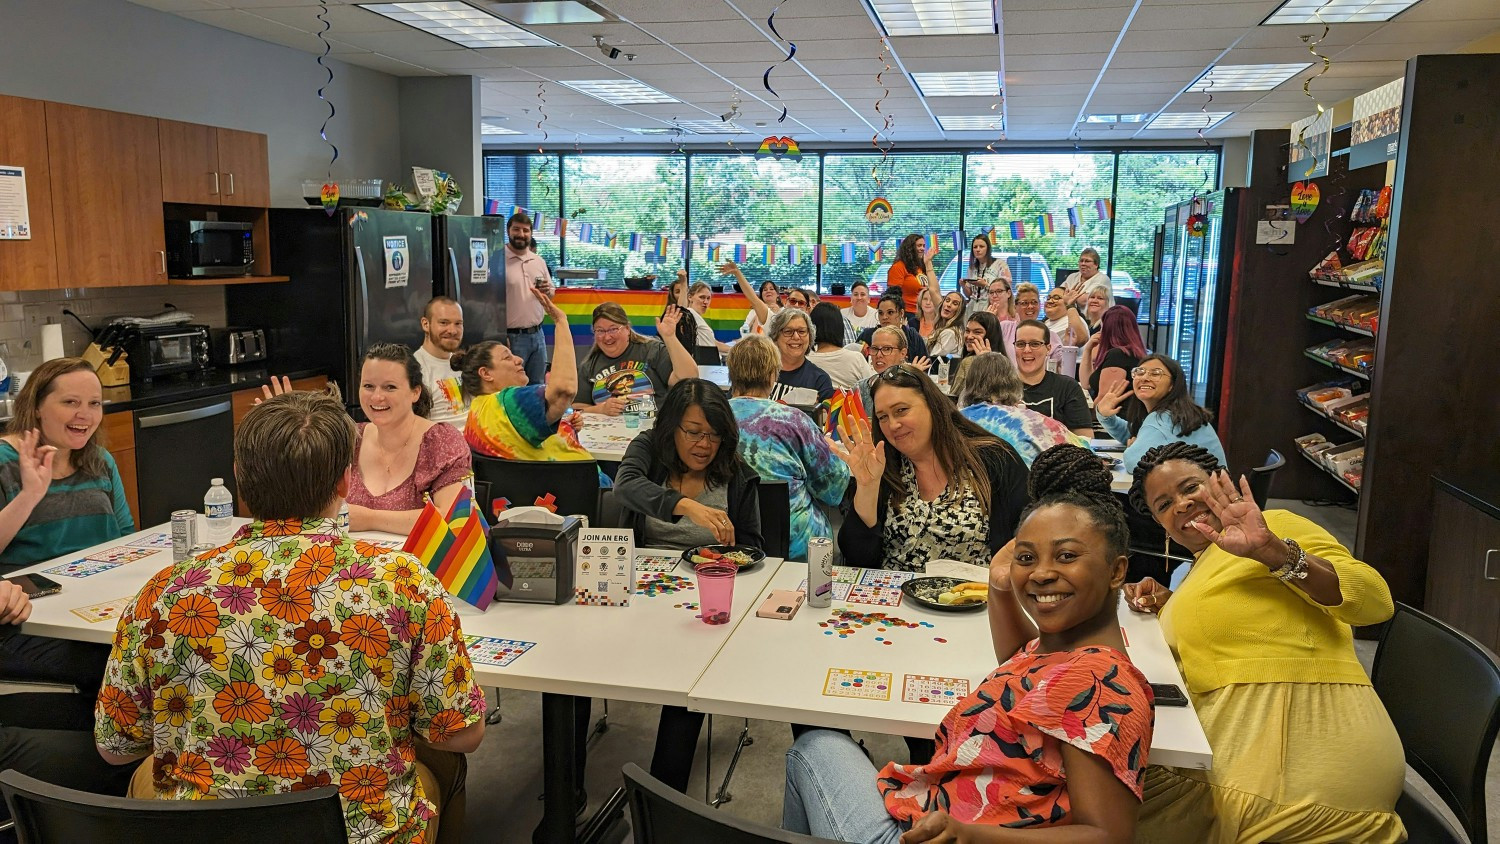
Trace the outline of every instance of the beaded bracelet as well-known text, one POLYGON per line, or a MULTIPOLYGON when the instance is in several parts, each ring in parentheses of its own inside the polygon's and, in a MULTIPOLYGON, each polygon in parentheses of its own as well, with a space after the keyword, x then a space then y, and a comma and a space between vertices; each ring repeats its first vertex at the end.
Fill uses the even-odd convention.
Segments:
POLYGON ((1286 538, 1284 542, 1296 555, 1295 559, 1283 565, 1272 573, 1274 577, 1283 582, 1288 582, 1292 580, 1305 580, 1308 575, 1308 569, 1307 554, 1294 539, 1286 538))

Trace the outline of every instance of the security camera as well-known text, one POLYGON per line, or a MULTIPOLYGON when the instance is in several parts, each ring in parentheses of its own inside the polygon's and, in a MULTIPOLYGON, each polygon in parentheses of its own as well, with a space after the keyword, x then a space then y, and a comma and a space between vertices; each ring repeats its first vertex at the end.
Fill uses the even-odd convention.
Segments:
MULTIPOLYGON (((604 42, 603 36, 595 35, 594 37, 595 45, 606 58, 613 60, 618 59, 622 53, 618 48, 609 45, 604 42)), ((633 59, 633 55, 629 57, 633 59)))
POLYGON ((735 105, 727 112, 720 115, 721 121, 727 123, 731 122, 739 116, 739 111, 737 105, 735 105))

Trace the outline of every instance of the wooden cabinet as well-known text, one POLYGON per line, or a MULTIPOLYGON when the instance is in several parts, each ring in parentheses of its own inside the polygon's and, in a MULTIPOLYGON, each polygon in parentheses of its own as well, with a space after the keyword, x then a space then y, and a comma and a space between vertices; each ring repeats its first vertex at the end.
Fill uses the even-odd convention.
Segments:
POLYGON ((101 443, 114 459, 121 477, 127 501, 137 528, 140 528, 133 419, 133 413, 129 411, 105 414, 102 426, 101 443))
POLYGON ((40 289, 58 287, 45 112, 45 105, 42 101, 0 96, 0 165, 24 167, 31 236, 29 240, 0 240, 0 290, 40 289))
POLYGON ((164 283, 166 277, 161 166, 157 119, 49 102, 45 106, 51 192, 53 196, 58 284, 69 287, 147 285, 164 283))
POLYGON ((1460 629, 1493 650, 1500 650, 1500 518, 1492 508, 1480 508, 1443 482, 1437 482, 1434 494, 1426 582, 1425 611, 1460 629))
POLYGON ((270 186, 267 137, 261 134, 169 120, 159 120, 163 202, 248 207, 266 207, 270 205, 270 186))
POLYGON ((222 189, 220 202, 225 205, 261 208, 271 206, 270 182, 267 135, 218 127, 216 133, 219 171, 223 177, 222 189))
POLYGON ((159 146, 161 155, 162 197, 165 202, 212 205, 221 203, 222 176, 219 171, 219 159, 217 131, 214 127, 171 120, 158 120, 159 146))

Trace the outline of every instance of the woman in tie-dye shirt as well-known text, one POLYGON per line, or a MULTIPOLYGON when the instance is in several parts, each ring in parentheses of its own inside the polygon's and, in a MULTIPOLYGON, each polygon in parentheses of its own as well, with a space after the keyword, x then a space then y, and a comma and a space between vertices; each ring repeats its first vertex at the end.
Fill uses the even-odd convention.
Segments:
POLYGON ((470 402, 470 410, 464 433, 468 445, 477 453, 507 459, 573 461, 594 459, 580 443, 571 423, 562 419, 576 394, 577 378, 574 349, 566 316, 552 301, 539 293, 535 294, 554 322, 556 344, 550 374, 545 384, 528 385, 523 363, 503 342, 485 341, 453 357, 452 365, 460 370, 463 393, 470 402))
POLYGON ((739 456, 765 480, 789 482, 791 525, 789 558, 805 560, 810 536, 830 536, 830 526, 824 513, 813 502, 836 506, 842 499, 849 480, 848 466, 835 457, 823 437, 821 430, 804 411, 772 401, 769 397, 780 370, 780 356, 776 346, 762 335, 748 335, 737 342, 727 358, 732 391, 730 404, 740 428, 739 456))

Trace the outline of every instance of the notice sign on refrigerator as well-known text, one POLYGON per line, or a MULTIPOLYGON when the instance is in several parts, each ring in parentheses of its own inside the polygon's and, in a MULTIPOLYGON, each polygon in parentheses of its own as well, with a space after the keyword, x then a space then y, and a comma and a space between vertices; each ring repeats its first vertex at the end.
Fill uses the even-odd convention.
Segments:
POLYGON ((24 167, 0 165, 0 240, 27 240, 31 239, 24 167))
POLYGON ((470 238, 471 264, 471 276, 470 283, 475 285, 487 283, 489 267, 488 242, 485 238, 470 238))
POLYGON ((383 238, 385 257, 385 288, 406 287, 408 282, 410 254, 408 250, 407 238, 403 236, 393 236, 383 238))

